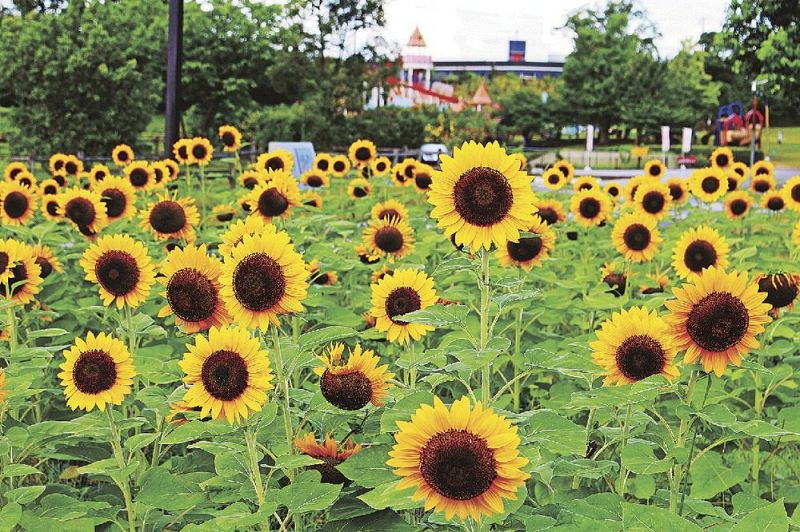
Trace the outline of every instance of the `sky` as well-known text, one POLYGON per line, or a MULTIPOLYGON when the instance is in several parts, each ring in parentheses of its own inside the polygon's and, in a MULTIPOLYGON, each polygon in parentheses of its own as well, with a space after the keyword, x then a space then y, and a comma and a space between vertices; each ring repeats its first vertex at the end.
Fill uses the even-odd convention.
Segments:
MULTIPOLYGON (((386 26, 382 33, 384 38, 400 47, 405 45, 415 26, 419 26, 434 60, 508 60, 508 40, 524 40, 528 43, 526 59, 530 61, 545 60, 552 56, 563 57, 570 53, 572 46, 569 31, 556 29, 563 25, 569 15, 582 8, 603 6, 606 2, 590 0, 385 0, 386 26)), ((680 50, 681 42, 686 39, 696 40, 703 31, 715 31, 721 28, 729 0, 639 0, 637 6, 644 10, 662 36, 656 41, 661 57, 672 57, 680 50)))

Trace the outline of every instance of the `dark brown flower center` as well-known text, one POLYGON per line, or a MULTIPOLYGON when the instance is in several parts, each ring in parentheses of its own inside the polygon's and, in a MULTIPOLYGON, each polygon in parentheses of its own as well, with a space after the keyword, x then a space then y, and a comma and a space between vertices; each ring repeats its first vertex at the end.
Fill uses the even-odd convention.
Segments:
POLYGON ((695 343, 704 349, 715 352, 722 352, 734 346, 744 337, 748 330, 750 318, 747 308, 740 299, 727 292, 712 292, 695 304, 686 321, 686 329, 688 334, 695 343))
POLYGON ((22 168, 12 168, 9 172, 9 178, 12 180, 16 180, 18 174, 22 172, 22 168))
POLYGON ((718 154, 716 157, 716 162, 717 166, 721 167, 725 167, 729 165, 730 160, 727 154, 718 154))
MULTIPOLYGON (((49 261, 44 257, 37 257, 34 262, 39 265, 41 270, 40 275, 43 279, 48 277, 53 271, 53 267, 49 261)), ((0 260, 0 271, 6 269, 2 267, 2 260, 0 260)))
POLYGON ((134 187, 140 188, 144 186, 148 183, 149 179, 149 173, 146 169, 142 168, 136 168, 131 171, 129 175, 129 179, 131 183, 134 187))
POLYGON ((769 175, 770 172, 769 169, 763 166, 761 166, 756 169, 755 174, 758 175, 769 175))
POLYGON ((156 184, 161 183, 164 177, 164 173, 161 167, 154 167, 153 170, 154 180, 156 184))
POLYGON ((221 212, 223 213, 218 213, 216 216, 217 220, 221 222, 226 222, 232 220, 232 219, 234 215, 232 212, 221 212))
POLYGON ((67 173, 71 175, 75 175, 78 170, 78 164, 72 161, 69 161, 65 163, 64 168, 67 173))
POLYGON ((548 181, 551 185, 555 185, 559 183, 560 182, 560 178, 558 175, 554 174, 550 174, 548 177, 548 181))
POLYGON ((311 469, 319 471, 321 475, 321 482, 328 484, 344 484, 346 487, 352 483, 335 467, 344 461, 344 459, 340 457, 322 456, 315 456, 313 457, 323 461, 323 464, 315 464, 307 467, 311 469))
POLYGON ((462 174, 455 185, 453 193, 456 211, 465 221, 473 225, 484 227, 495 225, 504 219, 513 206, 514 197, 511 187, 503 174, 493 168, 483 167, 475 167, 462 174))
POLYGON ((547 207, 543 207, 545 208, 540 208, 537 212, 541 219, 550 225, 553 225, 557 223, 559 219, 558 214, 553 208, 547 207))
POLYGON ((579 209, 580 215, 584 218, 589 219, 593 219, 598 216, 601 211, 601 207, 600 203, 597 199, 593 198, 585 198, 580 201, 579 205, 579 209))
POLYGON ((320 386, 321 392, 326 399, 333 405, 344 410, 358 410, 364 407, 371 399, 373 390, 371 381, 362 371, 356 371, 348 373, 336 373, 326 370, 323 374, 320 380, 320 386))
POLYGON ((226 147, 231 147, 235 145, 236 139, 235 135, 231 132, 230 131, 226 131, 222 134, 221 139, 223 143, 226 147))
POLYGON ((739 216, 746 212, 748 207, 748 203, 744 200, 740 199, 734 199, 730 204, 730 209, 733 214, 739 216))
POLYGON ((613 294, 617 297, 621 297, 626 292, 627 278, 624 273, 611 273, 606 275, 603 280, 611 289, 609 292, 613 294))
POLYGON ((265 169, 270 170, 283 170, 285 165, 283 159, 279 157, 270 157, 264 164, 265 169))
POLYGON ((381 250, 388 253, 394 253, 402 249, 404 242, 404 238, 402 232, 397 227, 391 226, 382 227, 375 232, 374 239, 375 245, 381 250))
POLYGON ((48 214, 52 216, 58 216, 58 202, 55 200, 51 200, 46 203, 45 208, 48 214))
POLYGON ((33 183, 33 182, 30 177, 25 176, 18 178, 18 182, 25 187, 30 188, 33 183))
POLYGON ((394 289, 387 297, 385 303, 385 310, 388 316, 394 323, 403 324, 404 322, 395 320, 394 317, 419 310, 421 307, 421 299, 417 291, 410 287, 400 287, 394 289))
POLYGON ((427 484, 440 495, 453 500, 469 500, 481 495, 490 489, 497 476, 497 462, 485 439, 465 430, 450 429, 436 434, 430 438, 420 452, 420 472, 427 484))
POLYGON ((97 259, 95 266, 95 273, 101 286, 107 291, 115 296, 123 296, 131 292, 136 288, 140 275, 140 269, 134 257, 127 252, 116 250, 107 251, 97 259))
POLYGON ((355 150, 355 156, 356 160, 363 162, 369 160, 372 156, 371 150, 366 147, 360 147, 355 150))
POLYGON ((166 289, 166 296, 171 309, 182 320, 190 322, 199 322, 207 319, 212 316, 216 308, 218 300, 218 292, 212 281, 195 268, 184 268, 174 273, 169 280, 166 289))
POLYGON ((279 216, 285 212, 289 206, 289 201, 278 189, 273 187, 261 193, 258 199, 258 209, 261 214, 267 217, 272 217, 279 216))
MULTIPOLYGON (((11 275, 8 280, 8 286, 11 287, 11 295, 13 296, 23 289, 29 278, 27 269, 24 263, 20 262, 11 268, 11 275)), ((7 295, 5 283, 0 283, 0 296, 7 297, 7 295)))
POLYGON ((715 192, 719 189, 720 183, 716 177, 712 176, 709 176, 704 178, 701 182, 701 187, 703 191, 710 194, 715 192))
POLYGON ((149 223, 154 230, 161 234, 171 234, 176 233, 185 227, 187 220, 185 210, 178 202, 170 200, 158 202, 152 209, 149 216, 149 223))
POLYGON ((769 190, 770 188, 770 183, 766 180, 757 180, 754 185, 754 189, 756 192, 763 193, 769 190))
POLYGON ((767 202, 767 206, 769 210, 775 211, 779 211, 783 209, 785 205, 784 200, 779 196, 775 196, 770 198, 767 202))
POLYGON ((129 153, 125 150, 120 150, 122 151, 118 152, 118 156, 117 156, 120 161, 127 161, 129 158, 129 153))
POLYGON ((235 268, 233 275, 233 287, 236 298, 242 306, 252 311, 259 312, 271 309, 280 302, 286 292, 286 279, 280 264, 274 259, 264 253, 253 253, 243 258, 235 268))
POLYGON ((330 275, 326 272, 324 272, 319 274, 313 279, 313 283, 319 285, 327 285, 330 280, 330 275))
POLYGON ((307 185, 311 187, 316 188, 320 187, 323 185, 324 181, 322 177, 317 175, 312 175, 308 177, 307 181, 307 185))
POLYGON ((661 372, 665 366, 666 362, 664 350, 658 341, 647 335, 637 335, 626 338, 616 350, 616 365, 620 372, 627 378, 638 381, 661 372))
POLYGON ((796 281, 789 276, 784 274, 773 274, 762 278, 758 282, 760 292, 768 294, 764 302, 769 304, 774 308, 782 308, 791 305, 797 297, 798 293, 798 285, 796 281))
POLYGON ((330 161, 326 159, 321 159, 319 160, 318 160, 316 165, 317 169, 321 170, 321 171, 325 172, 329 169, 330 161))
POLYGON ((588 182, 584 182, 579 185, 578 190, 578 191, 587 190, 591 190, 594 186, 592 183, 588 182))
POLYGON ((641 251, 647 248, 651 241, 651 232, 644 224, 632 224, 626 228, 623 234, 623 240, 628 248, 634 251, 641 251))
POLYGON ((524 237, 519 239, 519 242, 507 242, 507 250, 510 257, 515 261, 523 263, 538 257, 543 247, 543 240, 539 237, 524 237))
POLYGON ((558 165, 557 168, 560 172, 564 178, 568 179, 570 173, 569 168, 565 165, 558 165))
POLYGON ((192 154, 195 159, 200 160, 204 159, 208 155, 208 151, 206 146, 202 144, 196 144, 192 146, 192 154))
POLYGON ((368 195, 368 190, 363 187, 358 186, 353 188, 353 195, 358 198, 364 197, 368 195))
POLYGON ((649 174, 654 177, 658 177, 661 173, 661 169, 660 165, 654 164, 649 167, 649 174))
POLYGON ((0 272, 5 272, 8 267, 10 262, 10 258, 7 252, 3 251, 0 251, 0 272))
POLYGON ((204 388, 213 398, 223 401, 231 401, 240 397, 248 387, 249 373, 246 362, 239 353, 228 350, 216 350, 204 361, 201 371, 201 378, 204 388))
POLYGON ((797 184, 792 187, 790 192, 792 200, 796 202, 800 202, 800 184, 797 184))
POLYGON ((669 187, 672 200, 675 201, 681 200, 684 194, 684 191, 682 186, 678 184, 670 184, 669 187))
POLYGON ((644 210, 650 214, 657 214, 662 212, 666 203, 666 199, 659 191, 651 191, 646 193, 642 199, 642 206, 644 210))
POLYGON ((95 170, 94 175, 94 180, 99 182, 103 180, 107 177, 107 173, 103 170, 95 170))
POLYGON ((58 187, 51 183, 47 185, 42 189, 44 195, 54 195, 58 193, 58 187))
POLYGON ((381 173, 385 171, 387 167, 386 163, 383 161, 381 161, 375 164, 375 168, 377 172, 381 173))
POLYGON ((64 212, 67 218, 80 227, 87 227, 95 221, 96 213, 94 205, 89 199, 80 197, 69 200, 64 209, 64 212))
POLYGON ((188 158, 188 147, 185 145, 181 145, 177 150, 178 156, 183 160, 189 159, 188 158))
POLYGON ((738 180, 732 177, 728 177, 727 179, 728 191, 729 192, 736 190, 738 187, 738 180))
POLYGON ((420 189, 424 190, 428 190, 432 182, 432 179, 430 175, 422 173, 419 173, 414 177, 416 186, 420 189))
POLYGON ((108 390, 113 387, 117 379, 117 372, 116 365, 112 357, 107 352, 100 350, 90 350, 80 354, 73 368, 72 375, 76 388, 83 393, 93 395, 108 390))
POLYGON ((716 264, 717 260, 717 252, 714 246, 706 240, 695 240, 688 245, 684 253, 684 264, 692 271, 698 273, 707 268, 716 264))
POLYGON ((2 203, 3 208, 5 212, 10 218, 14 219, 22 217, 27 212, 29 204, 28 198, 22 192, 14 191, 5 196, 2 203))
POLYGON ((608 189, 608 194, 613 197, 617 197, 619 195, 620 191, 619 187, 615 186, 610 186, 608 189))
POLYGON ((342 161, 335 161, 333 164, 333 170, 336 172, 342 172, 345 170, 346 166, 344 162, 342 161))
POLYGON ((253 189, 259 181, 256 178, 252 177, 245 177, 243 181, 244 186, 249 189, 253 189))
POLYGON ((103 191, 101 200, 106 205, 107 215, 111 218, 116 218, 122 215, 127 205, 127 199, 124 193, 118 189, 111 188, 103 191))

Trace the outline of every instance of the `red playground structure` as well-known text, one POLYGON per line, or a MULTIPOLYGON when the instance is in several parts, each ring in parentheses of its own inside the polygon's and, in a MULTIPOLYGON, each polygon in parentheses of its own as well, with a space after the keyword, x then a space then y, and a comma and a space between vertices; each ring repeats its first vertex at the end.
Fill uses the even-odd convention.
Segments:
POLYGON ((758 109, 755 103, 751 109, 745 111, 741 102, 733 102, 719 108, 716 124, 715 139, 715 144, 719 146, 737 145, 741 146, 750 145, 753 136, 755 136, 755 144, 760 150, 762 133, 765 123, 765 116, 758 109))

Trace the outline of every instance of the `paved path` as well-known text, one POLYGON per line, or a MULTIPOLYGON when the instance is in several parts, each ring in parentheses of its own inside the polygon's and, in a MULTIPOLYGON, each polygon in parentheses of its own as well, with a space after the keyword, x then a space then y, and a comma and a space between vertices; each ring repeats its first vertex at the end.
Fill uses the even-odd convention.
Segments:
MULTIPOLYGON (((587 170, 576 168, 575 173, 577 176, 590 175, 602 180, 610 180, 625 181, 635 176, 644 174, 642 169, 603 169, 587 170)), ((796 175, 800 175, 800 168, 776 168, 775 173, 777 182, 783 182, 796 175)), ((678 177, 684 178, 688 177, 695 168, 677 169, 666 169, 665 178, 678 177)), ((544 169, 538 168, 533 168, 533 175, 541 175, 544 169)))

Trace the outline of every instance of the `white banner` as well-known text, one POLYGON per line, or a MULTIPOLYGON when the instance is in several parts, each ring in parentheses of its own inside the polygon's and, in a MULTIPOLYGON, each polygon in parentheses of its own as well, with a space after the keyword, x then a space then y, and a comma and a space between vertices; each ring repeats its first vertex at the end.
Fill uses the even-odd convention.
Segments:
POLYGON ((587 135, 586 140, 586 152, 593 152, 593 146, 594 126, 588 124, 586 132, 587 135))
POLYGON ((691 151, 692 136, 693 132, 692 128, 688 128, 684 127, 682 131, 682 146, 681 153, 685 154, 691 151))
POLYGON ((661 143, 661 150, 665 153, 669 151, 670 147, 670 126, 662 126, 661 129, 662 140, 661 143))

